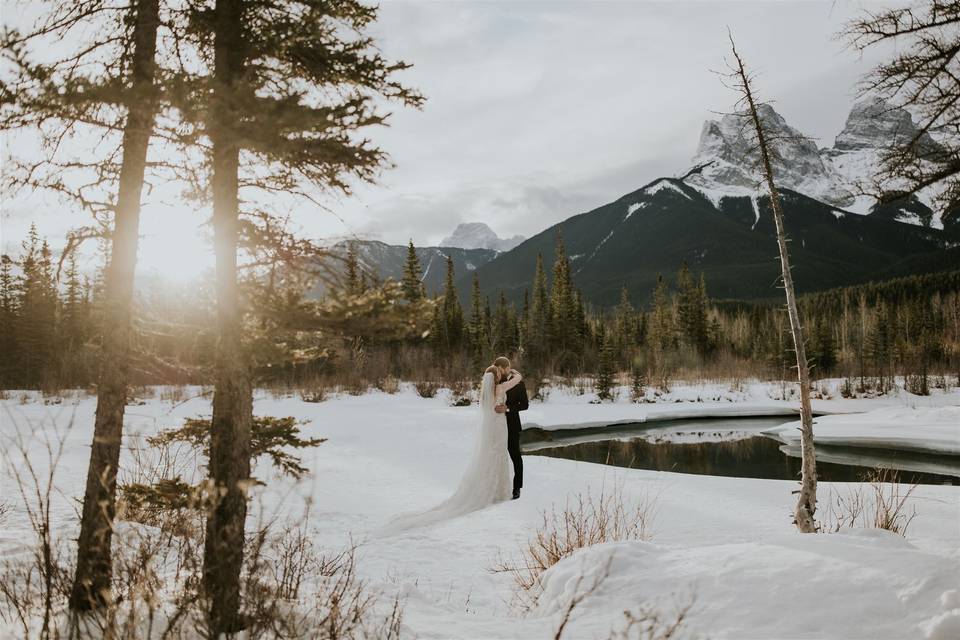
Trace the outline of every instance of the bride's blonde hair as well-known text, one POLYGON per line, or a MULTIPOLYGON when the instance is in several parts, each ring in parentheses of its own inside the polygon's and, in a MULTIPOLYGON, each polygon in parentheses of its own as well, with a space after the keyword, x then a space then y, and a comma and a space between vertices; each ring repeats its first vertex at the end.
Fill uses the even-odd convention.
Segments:
POLYGON ((489 373, 493 373, 495 382, 499 382, 500 376, 500 371, 497 366, 491 364, 484 372, 484 374, 489 373))

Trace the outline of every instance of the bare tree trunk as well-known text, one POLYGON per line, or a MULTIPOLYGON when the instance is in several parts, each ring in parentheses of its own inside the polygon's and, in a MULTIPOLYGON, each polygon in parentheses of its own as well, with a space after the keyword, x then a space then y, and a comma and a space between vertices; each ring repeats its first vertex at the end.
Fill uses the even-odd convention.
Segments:
POLYGON ((210 121, 213 162, 212 189, 217 302, 219 328, 209 470, 218 496, 208 515, 203 568, 204 588, 209 599, 211 635, 215 637, 242 629, 243 623, 240 613, 240 577, 243 559, 244 531, 247 507, 246 486, 250 476, 250 437, 252 422, 252 394, 249 372, 242 344, 242 322, 237 279, 237 257, 239 214, 238 189, 239 145, 236 118, 235 92, 243 77, 244 61, 242 34, 243 0, 217 0, 215 11, 215 46, 214 93, 210 121))
POLYGON ((780 197, 774 181, 767 140, 758 112, 748 74, 731 38, 732 51, 737 64, 736 74, 739 81, 739 87, 747 104, 751 120, 757 136, 764 178, 769 193, 776 229, 788 312, 797 365, 801 407, 801 452, 802 456, 801 473, 801 486, 794 515, 796 525, 801 532, 811 533, 816 531, 815 513, 816 507, 816 464, 813 437, 809 371, 803 334, 797 307, 789 258, 780 197))
POLYGON ((111 549, 116 487, 128 377, 132 294, 137 255, 140 206, 149 141, 152 133, 157 105, 157 97, 154 85, 159 13, 159 0, 140 0, 135 4, 136 18, 133 36, 132 83, 122 144, 123 162, 120 173, 109 264, 105 284, 105 303, 95 425, 84 498, 76 570, 69 603, 72 610, 82 611, 103 606, 110 601, 112 569, 111 549))

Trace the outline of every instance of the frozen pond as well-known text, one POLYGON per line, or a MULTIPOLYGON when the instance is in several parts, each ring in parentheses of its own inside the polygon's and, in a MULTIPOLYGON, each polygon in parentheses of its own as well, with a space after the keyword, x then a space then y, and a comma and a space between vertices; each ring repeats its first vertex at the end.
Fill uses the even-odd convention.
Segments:
MULTIPOLYGON (((607 427, 546 432, 534 429, 524 433, 524 453, 623 467, 706 475, 796 480, 800 472, 799 447, 784 444, 759 432, 788 422, 782 417, 739 418, 705 419, 650 422, 607 427)), ((960 485, 960 456, 932 455, 882 449, 817 445, 818 478, 825 481, 848 482, 860 481, 874 468, 888 468, 900 471, 900 482, 960 485)))

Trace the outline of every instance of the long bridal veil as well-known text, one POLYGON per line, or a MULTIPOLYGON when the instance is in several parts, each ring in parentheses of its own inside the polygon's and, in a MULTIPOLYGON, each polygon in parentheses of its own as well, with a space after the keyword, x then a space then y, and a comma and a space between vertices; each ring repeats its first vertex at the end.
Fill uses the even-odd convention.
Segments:
POLYGON ((474 511, 510 497, 509 473, 507 453, 507 430, 501 416, 494 411, 495 383, 493 373, 485 373, 481 383, 479 427, 469 462, 456 490, 450 497, 428 511, 401 515, 389 521, 378 533, 382 535, 391 535, 411 528, 424 526, 474 511))

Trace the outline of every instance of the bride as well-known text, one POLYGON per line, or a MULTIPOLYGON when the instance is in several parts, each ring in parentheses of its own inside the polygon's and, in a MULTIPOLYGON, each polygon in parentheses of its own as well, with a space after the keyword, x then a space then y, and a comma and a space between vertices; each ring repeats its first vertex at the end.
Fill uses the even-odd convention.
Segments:
POLYGON ((423 526, 468 513, 511 498, 511 485, 507 444, 508 433, 505 415, 496 411, 496 407, 505 403, 506 392, 521 381, 520 373, 510 369, 510 360, 500 357, 485 371, 481 382, 479 428, 470 460, 455 492, 443 502, 426 512, 401 515, 390 521, 381 532, 388 534, 419 526, 423 526))

